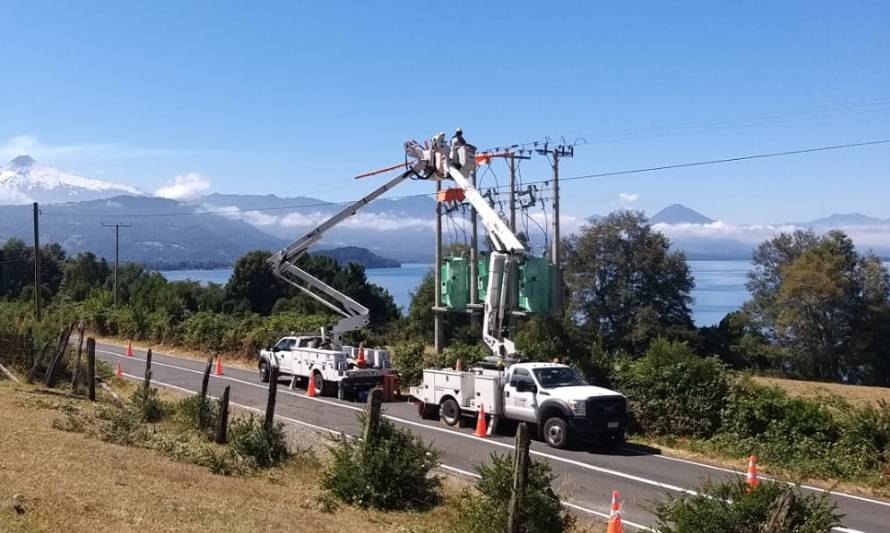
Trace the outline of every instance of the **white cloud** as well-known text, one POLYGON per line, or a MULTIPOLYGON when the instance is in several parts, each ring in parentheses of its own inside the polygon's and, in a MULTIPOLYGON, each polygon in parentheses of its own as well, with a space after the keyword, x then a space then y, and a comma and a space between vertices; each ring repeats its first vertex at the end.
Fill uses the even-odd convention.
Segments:
POLYGON ((623 205, 627 205, 635 203, 639 200, 639 194, 635 193, 621 192, 619 195, 619 203, 623 205))
POLYGON ((0 144, 0 158, 7 160, 20 155, 30 155, 39 161, 61 157, 88 156, 92 159, 99 158, 115 159, 153 157, 164 157, 180 155, 209 154, 219 153, 212 150, 191 150, 164 148, 139 147, 119 142, 100 142, 72 144, 47 144, 34 135, 27 134, 11 137, 0 144))
MULTIPOLYGON (((730 224, 720 221, 716 221, 708 224, 692 224, 688 223, 676 224, 656 224, 652 227, 672 239, 731 239, 747 244, 755 244, 769 239, 780 233, 786 233, 809 228, 792 224, 762 225, 738 225, 730 224)), ((857 246, 866 247, 890 247, 890 224, 874 224, 872 225, 851 225, 820 228, 816 228, 817 232, 822 233, 832 229, 840 229, 850 237, 857 246)))
POLYGON ((30 197, 16 190, 5 187, 0 187, 0 205, 15 205, 31 203, 34 201, 30 197))
POLYGON ((197 173, 192 172, 187 174, 176 176, 164 186, 155 191, 155 196, 176 200, 187 200, 196 198, 200 196, 209 189, 210 185, 209 179, 197 173))

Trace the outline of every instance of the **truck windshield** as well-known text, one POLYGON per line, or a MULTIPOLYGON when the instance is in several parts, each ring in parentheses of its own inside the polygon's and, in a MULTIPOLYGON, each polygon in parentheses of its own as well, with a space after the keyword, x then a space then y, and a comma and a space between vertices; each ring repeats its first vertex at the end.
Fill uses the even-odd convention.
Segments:
POLYGON ((553 367, 551 368, 542 368, 533 370, 534 374, 542 388, 554 388, 570 386, 588 385, 578 374, 574 369, 565 367, 553 367))

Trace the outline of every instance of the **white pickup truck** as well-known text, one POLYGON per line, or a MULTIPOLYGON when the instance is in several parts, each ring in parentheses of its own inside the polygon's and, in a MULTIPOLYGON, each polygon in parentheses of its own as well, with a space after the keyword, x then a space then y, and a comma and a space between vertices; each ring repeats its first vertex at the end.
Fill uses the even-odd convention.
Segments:
POLYGON ((331 395, 335 393, 339 399, 352 398, 377 386, 382 385, 385 375, 391 374, 389 353, 384 350, 363 349, 366 362, 366 368, 359 368, 356 359, 358 348, 346 346, 341 350, 332 350, 322 336, 287 336, 278 340, 272 347, 259 351, 258 366, 261 382, 268 382, 270 377, 270 369, 273 364, 278 367, 279 377, 291 377, 291 388, 295 386, 296 378, 309 379, 316 394, 331 395))
POLYGON ((425 419, 437 416, 448 425, 457 425, 463 416, 477 416, 480 407, 484 407, 485 413, 493 417, 488 431, 493 432, 499 418, 529 422, 537 425, 539 437, 554 448, 565 448, 573 438, 597 438, 613 443, 623 443, 628 418, 626 397, 614 391, 590 385, 571 367, 554 363, 514 363, 505 370, 476 368, 464 372, 448 369, 424 369, 422 385, 410 388, 411 395, 419 402, 419 412, 425 419))

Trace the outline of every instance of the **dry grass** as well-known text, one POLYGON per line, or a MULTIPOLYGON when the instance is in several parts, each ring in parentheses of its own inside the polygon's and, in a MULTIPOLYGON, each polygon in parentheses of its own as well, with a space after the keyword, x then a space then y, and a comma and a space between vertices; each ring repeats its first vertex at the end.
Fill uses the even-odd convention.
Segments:
MULTIPOLYGON (((52 421, 60 417, 58 411, 49 407, 61 400, 36 395, 23 386, 0 381, 0 531, 276 531, 280 530, 347 531, 445 531, 454 514, 448 504, 424 513, 383 513, 340 506, 333 512, 325 512, 318 499, 317 472, 300 471, 298 465, 292 464, 261 474, 244 477, 224 477, 211 474, 206 468, 175 462, 148 450, 111 445, 82 435, 52 429, 52 421), (20 515, 13 507, 14 498, 26 511, 20 515)), ((452 494, 457 490, 452 482, 446 492, 452 494)))
MULTIPOLYGON (((444 503, 426 512, 390 512, 366 511, 343 505, 330 506, 319 488, 318 466, 307 472, 306 465, 316 462, 297 459, 281 467, 251 475, 225 477, 212 474, 204 467, 177 462, 152 450, 114 445, 82 434, 53 429, 53 422, 63 420, 62 410, 74 408, 92 410, 91 404, 81 399, 72 399, 36 393, 34 388, 0 380, 0 532, 65 531, 70 533, 82 531, 294 531, 337 532, 347 531, 446 532, 457 518, 454 502, 465 481, 445 476, 444 503)), ((599 531, 603 526, 582 516, 573 531, 577 533, 599 531)), ((113 379, 115 389, 124 397, 136 387, 136 383, 113 379)), ((165 391, 162 396, 171 401, 178 396, 165 391)), ((304 447, 310 439, 306 434, 298 437, 304 447)))
POLYGON ((890 401, 890 388, 871 386, 845 385, 845 384, 813 382, 771 377, 754 376, 753 380, 759 384, 778 387, 791 396, 809 398, 815 398, 828 395, 838 395, 855 405, 864 405, 876 403, 880 400, 890 401))

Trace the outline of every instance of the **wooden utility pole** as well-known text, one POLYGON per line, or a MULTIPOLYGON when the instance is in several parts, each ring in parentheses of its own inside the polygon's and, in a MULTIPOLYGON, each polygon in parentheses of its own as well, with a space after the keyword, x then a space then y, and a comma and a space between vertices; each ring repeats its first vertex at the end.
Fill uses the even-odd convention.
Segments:
MULTIPOLYGON (((471 228, 469 267, 469 299, 471 305, 469 307, 471 324, 476 324, 476 307, 479 303, 478 290, 478 217, 476 209, 471 204, 470 208, 471 228)), ((471 174, 471 185, 475 188, 477 184, 477 174, 475 169, 471 174)))
POLYGON ((113 280, 113 305, 117 307, 118 301, 118 282, 119 260, 119 231, 121 227, 126 228, 132 228, 133 224, 122 224, 118 223, 114 224, 108 224, 100 223, 104 227, 113 227, 115 231, 115 258, 113 280))
POLYGON ((36 321, 40 321, 41 317, 40 302, 40 261, 39 228, 39 207, 37 202, 33 202, 33 223, 34 265, 34 306, 36 321))
POLYGON ((510 229, 515 235, 516 231, 516 201, 515 194, 516 190, 515 157, 513 152, 510 152, 509 157, 509 223, 510 229))
POLYGON ((530 443, 526 422, 521 422, 517 428, 515 444, 513 468, 513 485, 508 510, 507 533, 518 533, 521 529, 522 525, 521 508, 522 499, 525 493, 529 466, 529 449, 530 443))
POLYGON ((436 354, 442 354, 444 347, 444 317, 442 309, 441 288, 442 243, 442 216, 440 207, 441 205, 438 201, 438 194, 442 189, 442 182, 438 179, 436 182, 437 200, 435 205, 436 211, 435 237, 434 292, 434 343, 436 354))
POLYGON ((552 280, 552 313, 560 316, 562 309, 562 286, 561 253, 560 214, 559 163, 560 159, 566 157, 573 157, 574 145, 560 145, 554 148, 549 149, 549 143, 545 143, 544 148, 535 150, 540 154, 550 157, 552 172, 552 208, 553 212, 551 249, 550 256, 553 271, 552 280))

